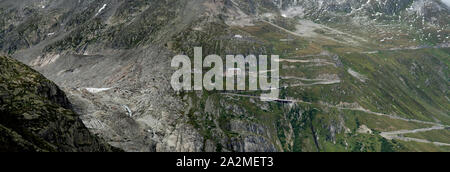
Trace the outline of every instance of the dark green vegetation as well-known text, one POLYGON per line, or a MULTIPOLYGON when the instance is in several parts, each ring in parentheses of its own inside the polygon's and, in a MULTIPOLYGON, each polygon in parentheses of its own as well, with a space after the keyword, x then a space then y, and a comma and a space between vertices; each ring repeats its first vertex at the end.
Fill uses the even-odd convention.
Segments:
POLYGON ((78 151, 91 152, 120 151, 110 146, 100 139, 90 133, 76 114, 71 109, 71 105, 62 91, 57 86, 37 72, 17 61, 0 55, 0 152, 67 152, 74 152, 78 151))

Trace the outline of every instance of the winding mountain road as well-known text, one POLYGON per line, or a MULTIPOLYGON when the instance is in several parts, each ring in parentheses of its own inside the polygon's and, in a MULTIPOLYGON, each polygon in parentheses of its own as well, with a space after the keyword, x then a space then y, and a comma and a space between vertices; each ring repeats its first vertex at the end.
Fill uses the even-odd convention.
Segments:
MULTIPOLYGON (((411 141, 423 143, 427 143, 434 144, 438 146, 450 146, 450 143, 433 142, 428 140, 413 138, 405 137, 401 135, 408 134, 426 132, 430 131, 439 130, 447 130, 450 126, 445 125, 438 123, 404 118, 393 115, 376 112, 371 111, 363 108, 362 107, 358 108, 348 108, 331 105, 324 104, 322 103, 321 105, 331 108, 335 108, 341 110, 345 110, 358 111, 378 116, 386 117, 397 120, 401 120, 403 121, 424 124, 432 125, 434 127, 409 130, 403 130, 386 132, 382 132, 380 135, 384 138, 391 140, 395 139, 398 140, 406 141, 410 142, 411 141)), ((312 104, 314 103, 306 102, 301 100, 289 99, 273 99, 269 100, 273 102, 294 103, 312 104)), ((258 99, 262 98, 259 96, 245 95, 241 94, 229 93, 222 93, 222 95, 234 96, 241 97, 258 99)))

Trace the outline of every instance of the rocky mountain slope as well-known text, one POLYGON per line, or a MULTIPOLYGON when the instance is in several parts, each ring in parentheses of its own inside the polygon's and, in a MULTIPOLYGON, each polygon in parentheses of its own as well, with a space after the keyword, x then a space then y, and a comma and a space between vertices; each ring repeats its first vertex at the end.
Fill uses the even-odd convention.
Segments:
POLYGON ((323 1, 301 0, 194 0, 187 1, 171 0, 34 0, 5 0, 0 2, 0 50, 32 67, 62 87, 86 126, 111 144, 127 151, 371 151, 448 151, 445 141, 449 136, 446 131, 450 122, 449 75, 449 7, 439 0, 331 0, 323 1), (194 46, 202 46, 205 54, 278 54, 281 58, 282 96, 279 101, 264 102, 257 99, 259 92, 175 92, 170 86, 169 80, 175 69, 170 67, 171 58, 178 54, 186 54, 192 57, 194 46), (433 131, 432 139, 417 135, 433 131))
POLYGON ((0 130, 0 152, 84 152, 97 152, 120 151, 119 149, 111 147, 105 142, 89 132, 77 115, 71 110, 72 106, 64 93, 54 84, 35 71, 17 61, 7 57, 1 56, 0 59, 0 130))

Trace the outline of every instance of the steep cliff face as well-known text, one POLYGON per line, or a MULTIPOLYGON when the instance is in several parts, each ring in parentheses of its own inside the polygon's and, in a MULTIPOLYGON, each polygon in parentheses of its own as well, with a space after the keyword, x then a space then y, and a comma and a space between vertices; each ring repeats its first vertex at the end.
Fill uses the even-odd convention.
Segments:
POLYGON ((108 145, 102 140, 91 134, 79 118, 71 109, 72 107, 64 93, 54 84, 35 71, 17 61, 7 57, 1 56, 0 61, 0 152, 27 152, 31 151, 44 152, 101 152, 118 150, 108 145))

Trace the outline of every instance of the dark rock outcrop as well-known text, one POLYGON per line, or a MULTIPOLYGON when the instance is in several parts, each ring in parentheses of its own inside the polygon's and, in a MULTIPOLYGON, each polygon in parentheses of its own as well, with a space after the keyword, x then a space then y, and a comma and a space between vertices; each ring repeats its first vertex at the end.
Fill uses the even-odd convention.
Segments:
POLYGON ((89 132, 77 115, 71 109, 71 105, 64 93, 53 83, 45 78, 37 72, 15 60, 5 57, 0 57, 0 152, 71 152, 120 151, 110 146, 89 132))

